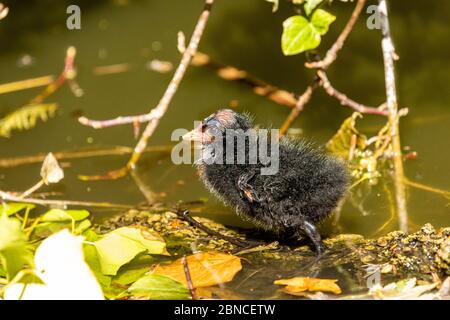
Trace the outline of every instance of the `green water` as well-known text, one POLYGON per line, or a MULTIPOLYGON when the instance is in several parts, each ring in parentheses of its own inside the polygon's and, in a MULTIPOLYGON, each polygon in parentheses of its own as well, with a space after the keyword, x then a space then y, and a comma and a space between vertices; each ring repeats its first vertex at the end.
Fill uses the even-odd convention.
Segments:
MULTIPOLYGON (((0 23, 0 83, 59 73, 62 67, 65 50, 70 44, 77 48, 78 82, 86 94, 77 99, 66 85, 45 101, 58 102, 60 108, 55 118, 27 132, 14 132, 11 139, 0 138, 0 158, 32 155, 36 153, 80 148, 93 145, 115 145, 132 146, 136 143, 131 126, 125 126, 96 130, 80 125, 73 114, 81 112, 90 118, 101 119, 145 112, 157 104, 171 76, 148 70, 145 63, 153 59, 167 60, 177 65, 176 34, 180 29, 189 35, 203 6, 203 1, 131 1, 78 1, 82 11, 82 29, 71 31, 65 27, 66 1, 4 1, 11 9, 10 15, 0 23), (130 70, 123 73, 99 76, 93 73, 94 67, 129 62, 130 70), (31 66, 18 66, 17 62, 25 53, 34 59, 31 66)), ((448 137, 450 133, 449 86, 450 78, 448 13, 450 2, 396 0, 391 3, 391 25, 397 51, 401 57, 396 66, 400 104, 410 108, 409 116, 401 119, 401 142, 418 153, 418 157, 405 163, 407 176, 416 181, 443 189, 450 189, 448 137)), ((260 78, 292 92, 301 93, 313 75, 303 68, 303 56, 283 57, 279 46, 282 21, 293 13, 283 1, 280 11, 272 15, 269 3, 261 0, 217 0, 199 49, 216 60, 246 70, 260 78)), ((188 71, 170 107, 150 141, 151 146, 170 144, 170 133, 177 128, 191 128, 194 120, 200 119, 236 99, 239 103, 237 110, 250 111, 261 125, 280 126, 290 110, 256 95, 245 85, 221 80, 211 69, 192 67, 188 71)), ((335 64, 329 70, 329 77, 337 88, 364 104, 379 105, 384 101, 383 70, 379 31, 365 28, 366 15, 362 15, 335 64)), ((188 165, 174 166, 168 153, 146 153, 139 164, 137 175, 142 188, 155 195, 154 200, 173 204, 180 200, 187 201, 209 198, 202 215, 230 225, 248 226, 237 218, 232 211, 216 202, 197 180, 194 167, 188 165)), ((82 182, 77 178, 77 174, 101 174, 126 164, 127 156, 108 156, 66 161, 65 178, 62 182, 45 190, 62 193, 58 198, 88 201, 106 201, 133 205, 145 201, 145 197, 131 177, 113 181, 82 182)), ((318 90, 293 127, 302 128, 304 137, 323 145, 352 112, 318 90)), ((342 232, 358 233, 371 236, 390 218, 389 206, 381 184, 364 196, 364 201, 355 206, 348 203, 344 206, 339 225, 342 232)), ((414 189, 408 189, 408 209, 412 230, 429 221, 437 227, 450 223, 448 200, 432 193, 414 189)), ((38 179, 40 164, 0 169, 0 190, 24 190, 38 179)), ((23 105, 42 89, 38 88, 0 95, 0 115, 23 105)), ((321 46, 322 50, 329 46, 342 28, 352 9, 352 4, 336 3, 331 9, 338 17, 321 46)), ((360 123, 360 129, 373 135, 384 120, 376 116, 369 116, 360 123)), ((397 229, 395 219, 381 233, 397 229)), ((110 214, 109 209, 94 212, 99 218, 110 214)))

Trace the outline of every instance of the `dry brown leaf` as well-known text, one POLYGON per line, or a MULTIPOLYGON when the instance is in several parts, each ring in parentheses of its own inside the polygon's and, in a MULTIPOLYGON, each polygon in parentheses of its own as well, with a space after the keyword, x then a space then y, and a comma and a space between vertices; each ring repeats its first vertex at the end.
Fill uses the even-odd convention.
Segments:
MULTIPOLYGON (((240 258, 229 254, 210 252, 203 253, 198 253, 187 257, 187 262, 192 281, 194 288, 205 287, 211 286, 231 281, 236 273, 242 269, 240 258)), ((179 259, 168 265, 158 265, 153 271, 154 274, 162 275, 173 279, 187 285, 182 259, 179 259)))
POLYGON ((273 284, 283 285, 287 286, 282 290, 289 294, 293 294, 305 291, 312 291, 331 292, 336 294, 340 294, 342 292, 340 288, 336 283, 338 279, 323 279, 304 277, 293 277, 295 278, 275 280, 273 284))

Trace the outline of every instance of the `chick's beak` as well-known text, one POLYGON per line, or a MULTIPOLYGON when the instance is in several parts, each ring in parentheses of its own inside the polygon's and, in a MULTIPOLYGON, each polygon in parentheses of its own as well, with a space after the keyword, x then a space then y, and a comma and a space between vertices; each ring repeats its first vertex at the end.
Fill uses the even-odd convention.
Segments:
POLYGON ((204 136, 204 135, 202 131, 202 127, 200 124, 199 126, 182 136, 182 139, 186 141, 203 142, 204 136))

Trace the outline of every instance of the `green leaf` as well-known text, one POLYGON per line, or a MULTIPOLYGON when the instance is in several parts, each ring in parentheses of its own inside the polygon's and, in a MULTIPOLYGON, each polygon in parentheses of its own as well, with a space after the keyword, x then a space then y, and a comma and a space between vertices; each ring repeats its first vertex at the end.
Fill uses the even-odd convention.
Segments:
POLYGON ((30 210, 31 210, 36 207, 35 206, 34 204, 20 203, 3 203, 0 209, 0 215, 4 213, 5 214, 8 216, 15 214, 25 209, 30 210))
POLYGON ((83 247, 84 257, 85 261, 94 274, 94 275, 99 283, 102 287, 103 288, 108 288, 111 284, 111 277, 109 276, 104 275, 101 270, 101 267, 96 247, 92 245, 85 244, 83 247))
POLYGON ((88 220, 84 220, 78 223, 77 223, 73 231, 74 234, 77 235, 83 234, 86 231, 92 226, 92 223, 88 220))
POLYGON ((319 9, 314 12, 314 13, 311 18, 311 22, 315 29, 320 35, 324 35, 328 32, 329 26, 331 23, 335 21, 336 17, 333 15, 324 10, 320 9, 319 9))
POLYGON ((32 265, 32 257, 31 252, 27 246, 25 234, 23 232, 21 224, 19 220, 7 217, 5 214, 0 217, 0 262, 3 266, 8 276, 9 281, 26 265, 32 265))
POLYGON ((320 43, 320 36, 314 29, 313 25, 303 16, 297 15, 289 18, 283 22, 282 46, 282 50, 285 55, 294 55, 317 47, 320 43))
POLYGON ((313 14, 309 22, 305 17, 298 15, 290 17, 283 22, 282 46, 282 50, 285 55, 294 55, 309 50, 314 49, 321 43, 321 35, 324 35, 328 30, 329 25, 335 20, 335 17, 322 9, 317 9, 313 14))
POLYGON ((306 15, 308 15, 309 16, 314 9, 321 3, 324 1, 322 0, 307 0, 304 6, 305 11, 306 15))
POLYGON ((121 285, 128 285, 136 281, 150 271, 151 266, 154 261, 153 257, 146 255, 139 255, 129 263, 120 268, 115 277, 113 277, 112 281, 121 285))
POLYGON ((6 270, 4 269, 2 265, 0 265, 0 278, 6 278, 7 276, 6 270))
POLYGON ((151 233, 146 229, 134 227, 124 227, 115 230, 107 234, 101 239, 95 242, 96 247, 99 255, 102 272, 107 275, 115 275, 121 266, 129 262, 139 254, 145 252, 151 254, 165 254, 166 252, 165 248, 166 244, 160 237, 151 233))
POLYGON ((89 212, 85 210, 66 210, 56 209, 52 209, 46 213, 41 217, 41 221, 44 222, 63 222, 80 221, 85 219, 89 216, 89 212))
POLYGON ((128 290, 133 295, 146 297, 150 299, 161 300, 190 299, 190 295, 188 289, 182 284, 178 282, 167 277, 151 274, 145 276, 141 278, 132 285, 130 287, 128 290))

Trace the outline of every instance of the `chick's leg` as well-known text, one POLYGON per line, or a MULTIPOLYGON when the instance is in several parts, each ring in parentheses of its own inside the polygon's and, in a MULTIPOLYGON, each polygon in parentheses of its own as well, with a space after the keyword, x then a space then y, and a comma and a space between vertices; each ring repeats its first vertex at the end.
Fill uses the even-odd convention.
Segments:
POLYGON ((326 248, 324 244, 322 243, 320 234, 315 225, 307 221, 304 221, 300 227, 301 229, 313 243, 317 254, 319 256, 323 254, 326 248))
POLYGON ((254 170, 253 172, 242 174, 239 178, 237 182, 237 186, 242 197, 247 200, 251 203, 256 202, 260 202, 260 199, 257 194, 252 185, 249 184, 250 180, 255 176, 256 172, 254 170))

